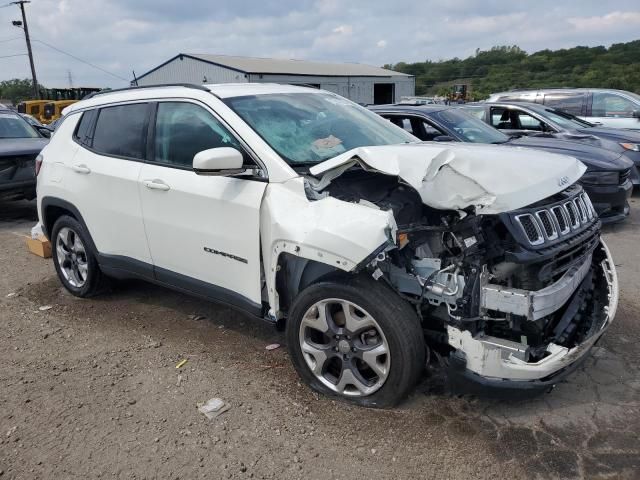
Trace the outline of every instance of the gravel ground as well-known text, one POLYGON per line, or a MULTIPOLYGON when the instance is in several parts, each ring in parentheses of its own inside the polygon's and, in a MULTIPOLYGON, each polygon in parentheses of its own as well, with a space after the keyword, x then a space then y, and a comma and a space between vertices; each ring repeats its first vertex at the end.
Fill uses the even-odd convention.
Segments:
POLYGON ((318 396, 299 382, 284 348, 267 351, 265 345, 284 342, 284 337, 266 324, 245 317, 234 311, 141 282, 124 283, 111 293, 91 300, 79 300, 62 291, 51 262, 29 254, 18 234, 28 232, 36 217, 33 203, 0 203, 0 359, 0 478, 33 479, 142 478, 182 479, 201 478, 410 479, 524 478, 640 478, 640 354, 639 296, 640 268, 637 240, 640 232, 640 195, 632 198, 633 215, 625 224, 608 229, 605 236, 618 264, 622 297, 616 320, 584 366, 549 394, 526 399, 501 399, 456 394, 426 383, 397 409, 385 411, 356 408, 318 396), (224 398, 232 409, 210 421, 195 406, 213 397, 224 398))

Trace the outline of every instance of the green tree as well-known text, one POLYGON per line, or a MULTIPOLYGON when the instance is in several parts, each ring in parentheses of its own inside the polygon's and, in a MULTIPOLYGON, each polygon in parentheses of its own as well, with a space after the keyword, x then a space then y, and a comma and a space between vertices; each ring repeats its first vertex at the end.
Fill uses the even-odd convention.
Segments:
MULTIPOLYGON (((14 105, 24 100, 34 99, 33 94, 33 82, 29 79, 13 79, 0 82, 0 98, 7 99, 11 101, 14 105)), ((40 90, 44 88, 42 85, 39 85, 40 90)))
POLYGON ((603 46, 589 47, 581 46, 553 51, 547 49, 529 54, 515 45, 509 46, 495 46, 487 50, 476 49, 475 54, 465 59, 455 59, 410 63, 400 62, 393 65, 393 69, 416 76, 416 94, 421 95, 432 95, 457 83, 470 83, 472 94, 475 98, 484 98, 493 92, 517 88, 568 87, 617 88, 640 93, 640 39, 631 42, 614 44, 607 48, 603 46))

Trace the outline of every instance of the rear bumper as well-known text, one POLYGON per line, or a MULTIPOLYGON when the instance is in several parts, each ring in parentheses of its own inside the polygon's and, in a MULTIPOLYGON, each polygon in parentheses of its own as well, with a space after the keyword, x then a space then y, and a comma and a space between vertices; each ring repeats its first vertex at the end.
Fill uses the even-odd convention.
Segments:
POLYGON ((581 343, 571 348, 566 347, 550 342, 546 348, 546 356, 540 360, 532 362, 526 360, 527 345, 479 333, 474 336, 467 330, 462 330, 449 325, 447 329, 449 345, 455 349, 450 358, 450 363, 457 377, 472 381, 481 385, 512 389, 541 389, 548 388, 569 374, 583 362, 591 349, 611 323, 616 313, 618 300, 618 282, 614 264, 606 244, 602 243, 597 247, 602 249, 605 256, 600 265, 608 287, 608 304, 604 308, 602 317, 594 327, 592 334, 581 343))
POLYGON ((632 195, 633 185, 630 179, 620 185, 599 185, 583 184, 583 187, 588 194, 599 216, 602 223, 614 223, 624 220, 629 214, 629 210, 628 198, 632 195))

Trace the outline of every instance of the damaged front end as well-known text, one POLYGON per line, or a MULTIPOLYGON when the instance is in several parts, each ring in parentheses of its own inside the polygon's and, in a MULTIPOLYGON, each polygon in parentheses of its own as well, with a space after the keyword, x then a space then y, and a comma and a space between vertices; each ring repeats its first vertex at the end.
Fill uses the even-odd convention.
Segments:
POLYGON ((475 381, 493 386, 529 388, 551 386, 578 365, 612 320, 617 307, 618 289, 616 272, 609 250, 600 238, 600 223, 588 197, 579 185, 573 185, 525 207, 487 214, 478 214, 483 209, 476 205, 447 209, 431 207, 424 202, 424 195, 403 179, 385 173, 358 168, 343 168, 338 175, 331 175, 330 182, 314 179, 307 182, 307 195, 314 199, 330 196, 345 201, 392 212, 397 225, 395 242, 389 242, 363 267, 376 279, 387 283, 414 306, 421 321, 427 344, 447 358, 454 370, 475 381))

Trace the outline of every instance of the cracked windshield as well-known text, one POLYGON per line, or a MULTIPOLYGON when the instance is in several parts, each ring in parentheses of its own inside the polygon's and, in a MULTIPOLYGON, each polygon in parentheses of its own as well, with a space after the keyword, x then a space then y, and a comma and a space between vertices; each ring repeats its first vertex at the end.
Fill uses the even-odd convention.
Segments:
POLYGON ((284 159, 292 166, 313 165, 334 157, 351 149, 363 146, 389 145, 418 142, 417 138, 399 128, 392 127, 387 121, 354 103, 336 95, 317 93, 283 93, 230 98, 225 102, 239 115, 284 159))

